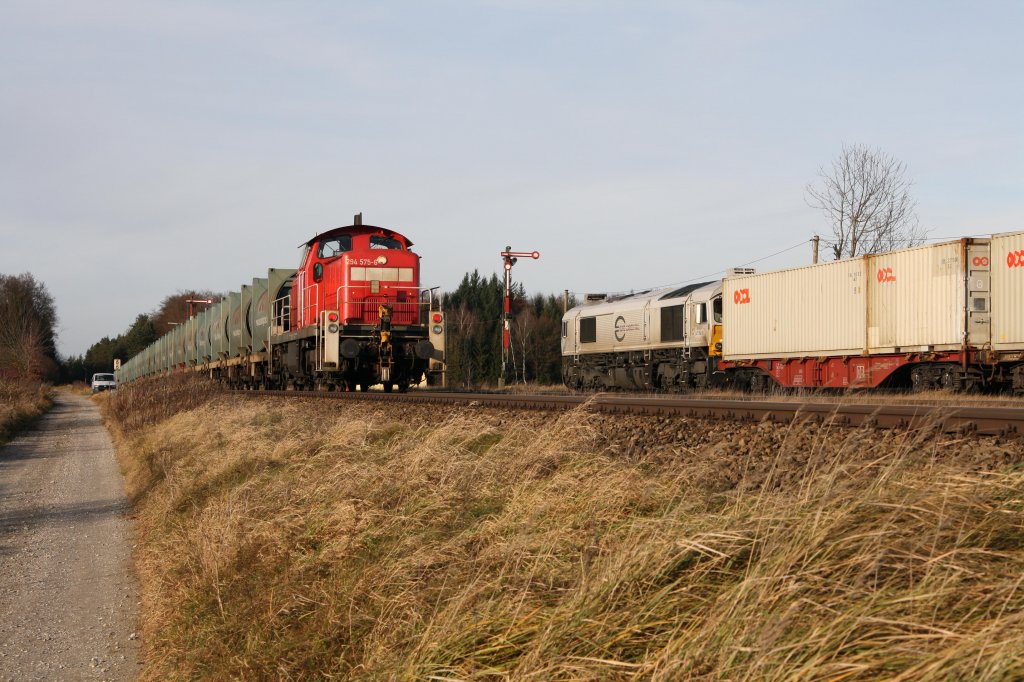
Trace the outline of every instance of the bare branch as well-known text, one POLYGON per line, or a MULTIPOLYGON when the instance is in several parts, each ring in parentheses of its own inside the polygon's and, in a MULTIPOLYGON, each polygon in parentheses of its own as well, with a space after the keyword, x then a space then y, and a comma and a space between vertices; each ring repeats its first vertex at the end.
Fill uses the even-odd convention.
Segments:
POLYGON ((829 168, 819 168, 819 182, 805 187, 805 201, 825 214, 833 230, 832 249, 836 259, 894 250, 923 243, 926 233, 919 225, 915 211, 916 203, 909 192, 913 183, 907 178, 905 164, 879 150, 860 145, 845 147, 829 168))

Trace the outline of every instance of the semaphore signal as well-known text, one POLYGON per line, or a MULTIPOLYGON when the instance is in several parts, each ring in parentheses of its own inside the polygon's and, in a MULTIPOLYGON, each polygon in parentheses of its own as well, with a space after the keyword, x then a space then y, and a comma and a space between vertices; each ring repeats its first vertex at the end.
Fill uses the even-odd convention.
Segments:
POLYGON ((506 249, 499 254, 504 260, 504 278, 505 282, 503 308, 502 366, 498 384, 499 388, 504 388, 510 343, 511 297, 511 270, 520 257, 526 258, 539 259, 540 251, 524 252, 515 252, 511 250, 511 246, 506 246, 506 249))

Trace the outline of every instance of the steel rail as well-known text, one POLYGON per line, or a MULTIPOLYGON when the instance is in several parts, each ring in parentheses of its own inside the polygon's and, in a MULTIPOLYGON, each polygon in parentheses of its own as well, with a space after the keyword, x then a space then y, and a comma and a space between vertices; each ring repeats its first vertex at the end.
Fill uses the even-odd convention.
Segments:
POLYGON ((831 423, 849 427, 870 426, 880 428, 917 428, 931 426, 946 432, 1024 437, 1024 408, 889 404, 883 405, 817 402, 786 402, 755 399, 689 398, 601 393, 590 395, 562 395, 491 393, 465 393, 422 390, 405 393, 296 391, 241 391, 241 395, 254 397, 267 396, 305 397, 330 399, 475 406, 511 409, 561 411, 581 408, 599 413, 656 416, 674 416, 752 421, 831 423))

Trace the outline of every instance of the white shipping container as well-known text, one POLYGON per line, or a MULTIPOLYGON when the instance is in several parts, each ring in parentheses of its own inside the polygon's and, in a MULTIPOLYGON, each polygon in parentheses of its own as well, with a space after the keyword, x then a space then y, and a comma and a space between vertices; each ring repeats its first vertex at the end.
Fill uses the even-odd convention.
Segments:
POLYGON ((866 339, 865 324, 865 259, 852 259, 774 272, 727 278, 723 284, 723 355, 725 360, 814 355, 850 355, 863 353, 866 339))
POLYGON ((911 352, 959 348, 963 339, 966 297, 963 245, 958 241, 756 275, 726 278, 723 287, 723 355, 725 360, 783 357, 820 357, 911 352))
POLYGON ((992 308, 991 325, 992 347, 996 350, 1024 350, 1024 232, 993 235, 991 242, 991 304, 992 308))
POLYGON ((965 306, 963 243, 957 241, 868 256, 867 344, 870 353, 884 353, 959 349, 963 341, 965 306))

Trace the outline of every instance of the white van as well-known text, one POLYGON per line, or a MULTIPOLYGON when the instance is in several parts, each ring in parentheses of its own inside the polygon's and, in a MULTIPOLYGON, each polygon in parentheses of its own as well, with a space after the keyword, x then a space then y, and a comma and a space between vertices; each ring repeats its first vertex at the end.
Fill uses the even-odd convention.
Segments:
POLYGON ((97 373, 93 375, 91 385, 92 393, 96 393, 102 391, 116 389, 116 382, 114 374, 106 373, 97 373))

